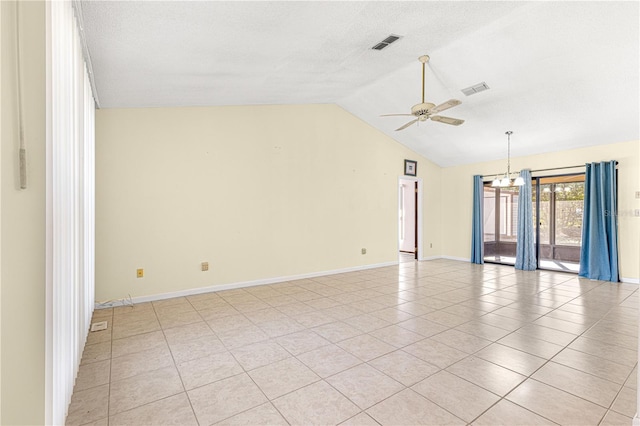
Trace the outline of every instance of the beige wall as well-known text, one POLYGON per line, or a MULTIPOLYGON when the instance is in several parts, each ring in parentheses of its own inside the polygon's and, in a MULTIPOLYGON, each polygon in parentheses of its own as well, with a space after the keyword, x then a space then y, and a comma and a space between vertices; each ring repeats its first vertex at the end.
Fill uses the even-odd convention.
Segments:
POLYGON ((397 222, 398 176, 402 174, 404 158, 418 160, 418 174, 424 181, 425 204, 424 257, 439 254, 440 192, 440 169, 335 105, 297 105, 194 108, 104 109, 96 112, 96 297, 98 301, 182 291, 195 288, 327 271, 397 261, 397 222), (200 272, 201 261, 210 262, 210 272, 200 272), (145 269, 145 278, 136 279, 136 267, 145 269))
POLYGON ((1 63, 0 170, 0 265, 1 319, 1 424, 44 424, 45 354, 45 88, 45 8, 43 2, 20 2, 20 37, 22 57, 22 69, 25 134, 27 145, 28 188, 20 191, 18 181, 19 173, 18 158, 19 140, 16 95, 15 30, 15 2, 1 1, 1 63))
MULTIPOLYGON (((512 170, 528 168, 533 170, 578 165, 591 162, 618 160, 619 257, 620 267, 620 277, 637 280, 640 276, 638 260, 640 256, 638 241, 640 233, 640 218, 633 216, 634 209, 640 208, 635 197, 635 191, 640 190, 640 164, 639 159, 640 141, 631 141, 531 156, 512 158, 512 170)), ((487 174, 505 172, 506 160, 502 160, 442 169, 442 180, 447 183, 442 195, 443 241, 443 253, 448 256, 470 259, 472 196, 472 176, 476 174, 487 174)), ((544 175, 537 172, 536 176, 544 175)), ((559 172, 546 172, 550 174, 559 172)))

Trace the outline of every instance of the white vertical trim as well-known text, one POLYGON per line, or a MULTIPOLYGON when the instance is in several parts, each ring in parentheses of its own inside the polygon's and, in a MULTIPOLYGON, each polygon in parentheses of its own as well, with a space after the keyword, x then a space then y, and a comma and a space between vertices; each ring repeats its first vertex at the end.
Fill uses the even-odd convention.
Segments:
POLYGON ((92 315, 94 288, 94 139, 94 101, 82 53, 82 44, 79 38, 77 23, 70 0, 46 3, 47 87, 46 103, 47 195, 47 220, 46 337, 45 424, 64 424, 92 315))

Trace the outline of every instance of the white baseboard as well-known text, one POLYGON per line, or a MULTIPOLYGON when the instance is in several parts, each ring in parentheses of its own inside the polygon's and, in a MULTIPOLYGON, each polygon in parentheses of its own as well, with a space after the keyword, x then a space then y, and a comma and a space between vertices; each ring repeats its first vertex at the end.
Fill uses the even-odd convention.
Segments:
POLYGON ((443 259, 453 260, 460 261, 469 262, 472 260, 469 258, 458 257, 450 256, 441 256, 439 257, 443 259))
POLYGON ((640 418, 638 413, 637 412, 632 420, 632 426, 640 426, 640 418))
POLYGON ((145 296, 141 296, 102 303, 95 303, 95 309, 100 309, 126 305, 131 303, 135 304, 200 294, 263 285, 296 280, 343 273, 359 271, 383 267, 398 265, 398 261, 389 262, 353 267, 288 276, 276 277, 263 279, 203 287, 145 296))
POLYGON ((636 278, 629 278, 621 277, 620 280, 623 283, 636 284, 640 284, 640 279, 636 278))

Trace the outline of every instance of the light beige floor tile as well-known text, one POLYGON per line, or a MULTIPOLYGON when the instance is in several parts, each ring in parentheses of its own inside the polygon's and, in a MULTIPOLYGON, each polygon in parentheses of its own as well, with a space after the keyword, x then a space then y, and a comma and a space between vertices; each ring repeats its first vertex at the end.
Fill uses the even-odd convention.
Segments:
POLYGON ((190 390, 243 372, 243 370, 231 353, 225 351, 201 358, 185 362, 177 365, 178 370, 182 379, 185 389, 190 390))
POLYGON ((315 383, 281 397, 273 401, 274 405, 290 424, 295 425, 335 425, 351 417, 360 412, 360 409, 336 390, 324 381, 320 381, 315 383))
POLYGON ((604 418, 600 423, 599 426, 626 426, 631 425, 633 421, 632 417, 625 416, 614 411, 608 411, 604 418))
POLYGON ((181 363, 206 356, 211 354, 225 351, 226 349, 223 343, 217 337, 203 337, 191 340, 180 343, 170 343, 169 347, 175 362, 177 363, 181 363))
POLYGON ((515 333, 512 333, 497 341, 499 343, 545 359, 550 359, 564 348, 563 346, 551 343, 543 340, 537 339, 527 335, 515 333))
POLYGON ((370 416, 364 412, 362 412, 341 423, 340 422, 340 426, 379 426, 379 423, 377 422, 370 416))
POLYGON ((144 405, 134 409, 117 414, 109 418, 109 425, 114 426, 127 426, 152 425, 156 426, 169 425, 190 425, 197 426, 198 424, 195 416, 185 392, 176 395, 144 405))
POLYGON ((187 392, 199 424, 204 424, 209 425, 228 418, 265 403, 267 399, 246 373, 243 373, 187 392))
POLYGON ((439 371, 440 368, 405 352, 401 350, 396 351, 380 357, 369 362, 370 365, 406 386, 411 386, 420 381, 439 371))
POLYGON ((549 362, 534 374, 533 373, 532 378, 564 391, 605 407, 609 407, 620 390, 621 385, 617 384, 583 372, 554 362, 549 362))
POLYGON ((86 346, 94 345, 99 343, 110 342, 112 337, 112 327, 110 326, 105 330, 93 332, 89 332, 87 339, 86 346))
POLYGON ((231 350, 234 356, 242 366, 247 371, 273 363, 290 357, 291 355, 275 341, 269 340, 267 341, 255 343, 231 350))
POLYGON ((289 317, 275 308, 269 308, 261 310, 247 313, 244 316, 256 325, 260 325, 267 322, 290 319, 289 317))
POLYGON ((179 303, 175 303, 170 305, 164 305, 154 306, 154 309, 159 319, 161 319, 166 316, 173 316, 177 314, 188 312, 194 312, 195 310, 191 303, 186 300, 179 303))
POLYGON ((498 343, 494 343, 476 353, 475 356, 526 376, 530 375, 544 364, 547 360, 498 343))
POLYGON ((578 335, 582 333, 588 329, 590 325, 580 324, 576 324, 578 323, 563 320, 546 316, 544 316, 534 322, 534 324, 554 329, 568 333, 578 335))
POLYGON ((395 350, 395 347, 382 341, 370 335, 366 334, 341 341, 337 345, 363 361, 368 361, 395 350))
POLYGON ((84 350, 82 355, 81 364, 91 363, 94 362, 107 360, 111 358, 111 340, 103 342, 85 346, 84 350))
POLYGON ((133 336, 139 334, 147 333, 159 330, 161 329, 160 324, 157 319, 141 319, 134 321, 127 321, 120 324, 114 323, 112 334, 112 339, 118 339, 133 336))
POLYGON ((424 315, 422 317, 433 322, 449 327, 455 327, 469 321, 469 319, 450 313, 441 310, 435 312, 424 315))
POLYGON ((461 419, 470 422, 498 401, 501 397, 443 370, 415 384, 411 389, 415 391, 461 419))
POLYGON ((216 426, 228 425, 229 426, 289 426, 286 421, 275 408, 271 403, 266 403, 226 419, 216 424, 216 426))
POLYGON ((374 316, 370 314, 363 314, 348 318, 343 321, 348 324, 363 332, 370 332, 390 325, 390 323, 380 318, 374 316))
POLYGON ((148 372, 118 381, 111 381, 109 400, 109 415, 114 415, 169 396, 184 392, 184 389, 177 370, 173 366, 148 372))
POLYGON ((183 306, 190 306, 186 297, 176 297, 172 298, 164 299, 151 302, 154 309, 161 309, 170 306, 182 305, 183 306))
POLYGON ((294 358, 288 358, 281 361, 276 362, 253 370, 248 373, 253 380, 270 400, 274 399, 285 394, 303 387, 321 379, 320 377, 298 360, 294 358))
POLYGON ((235 330, 255 326, 246 316, 237 312, 235 314, 209 319, 201 312, 201 316, 205 317, 205 321, 214 332, 218 334, 231 333, 235 330))
POLYGON ((155 370, 174 365, 174 361, 168 348, 161 347, 157 349, 151 349, 126 355, 112 359, 111 364, 111 380, 116 381, 120 380, 150 371, 155 370))
POLYGON ((321 377, 327 377, 362 363, 362 361, 336 345, 331 344, 305 353, 296 357, 321 377), (326 361, 331 360, 331 362, 326 361))
POLYGON ((515 332, 519 334, 522 334, 562 346, 566 346, 576 339, 577 335, 559 330, 536 324, 527 324, 515 332))
POLYGON ((68 409, 68 413, 65 424, 70 426, 83 424, 107 417, 108 413, 108 405, 104 403, 109 397, 109 384, 74 392, 68 409))
POLYGON ((496 313, 491 312, 478 318, 478 322, 484 323, 495 327, 503 329, 510 332, 514 331, 525 325, 526 323, 525 321, 495 314, 496 313))
POLYGON ((355 328, 345 323, 341 322, 333 322, 313 328, 312 330, 324 338, 334 343, 354 337, 362 334, 362 332, 355 328))
POLYGON ((630 417, 634 417, 636 412, 637 406, 637 401, 636 390, 627 387, 623 387, 610 409, 620 414, 630 417))
POLYGON ((376 337, 382 341, 391 345, 397 348, 400 348, 406 346, 424 339, 424 336, 397 325, 390 325, 390 326, 370 332, 369 334, 376 337))
POLYGON ((583 337, 579 337, 569 345, 569 348, 593 355, 618 363, 626 365, 633 366, 637 363, 638 359, 637 351, 613 345, 596 340, 590 339, 583 337))
POLYGON ((268 340, 269 336, 258 327, 254 325, 223 332, 216 331, 216 333, 225 346, 229 349, 238 348, 250 344, 268 340))
POLYGON ((214 333, 206 322, 202 321, 194 323, 162 330, 168 343, 173 344, 183 343, 200 338, 215 337, 214 333))
POLYGON ((568 348, 557 354, 553 359, 554 362, 579 370, 619 384, 624 384, 633 368, 632 366, 620 364, 583 352, 568 348))
POLYGON ((227 304, 208 308, 199 309, 198 311, 203 319, 208 323, 223 319, 232 316, 240 315, 240 312, 231 305, 227 304))
POLYGON ((82 364, 79 369, 74 388, 74 392, 79 391, 110 383, 110 368, 111 364, 110 360, 105 360, 92 363, 82 364))
POLYGON ((305 327, 299 323, 292 319, 288 318, 284 320, 279 320, 260 323, 259 326, 268 336, 273 338, 297 332, 305 329, 305 327))
POLYGON ((393 324, 408 320, 409 319, 414 317, 412 314, 402 311, 394 307, 371 311, 370 310, 370 315, 381 319, 393 324))
POLYGON ((578 425, 597 424, 604 416, 606 409, 590 402, 532 379, 528 379, 506 397, 507 399, 557 423, 562 424, 574 424, 578 425))
POLYGON ((362 409, 368 408, 405 388, 402 384, 390 378, 367 364, 362 364, 332 376, 325 380, 362 409))
POLYGON ((632 336, 605 329, 598 329, 592 328, 584 333, 583 336, 590 339, 594 339, 606 343, 612 344, 636 351, 638 347, 638 340, 636 336, 632 336))
POLYGON ((461 361, 447 368, 447 371, 501 396, 505 395, 523 381, 526 377, 512 371, 476 357, 472 356, 461 361))
POLYGON ((429 338, 407 346, 403 350, 421 359, 437 366, 440 368, 445 368, 463 359, 468 356, 468 354, 436 341, 429 338))
POLYGON ((402 391, 368 409, 367 413, 379 423, 383 425, 463 425, 466 423, 420 395, 411 389, 406 389, 402 391))
POLYGON ((451 329, 431 337, 430 339, 447 345, 469 354, 474 353, 490 345, 492 342, 488 340, 474 336, 470 334, 459 331, 455 329, 451 329))
POLYGON ((472 424, 476 426, 512 426, 516 425, 537 426, 556 425, 557 423, 551 421, 507 400, 503 399, 488 410, 476 420, 472 424))
POLYGON ((279 337, 276 340, 283 348, 293 355, 299 355, 303 353, 331 343, 314 332, 308 330, 305 330, 279 337))
POLYGON ((442 332, 448 329, 448 327, 428 320, 424 318, 420 317, 415 317, 402 322, 398 323, 398 326, 409 330, 419 334, 425 337, 429 337, 442 332))
POLYGON ((146 333, 120 339, 116 339, 112 341, 112 357, 118 357, 147 350, 168 348, 164 334, 160 331, 156 331, 154 332, 146 333))
POLYGON ((461 325, 455 328, 456 330, 461 331, 474 336, 492 341, 495 341, 505 336, 511 332, 482 322, 479 320, 484 317, 480 317, 477 321, 471 321, 461 325))
POLYGON ((199 322, 203 321, 203 318, 197 311, 193 310, 194 311, 179 312, 168 314, 158 315, 160 324, 163 329, 167 329, 171 328, 199 322))

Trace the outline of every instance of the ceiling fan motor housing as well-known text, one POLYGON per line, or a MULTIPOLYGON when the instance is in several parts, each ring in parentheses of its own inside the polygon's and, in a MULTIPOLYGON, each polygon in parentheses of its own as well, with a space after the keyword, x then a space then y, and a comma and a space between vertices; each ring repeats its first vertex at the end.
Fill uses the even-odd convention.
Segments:
POLYGON ((431 103, 421 103, 413 106, 411 110, 411 113, 416 116, 420 116, 429 114, 429 111, 435 107, 435 104, 431 103))

